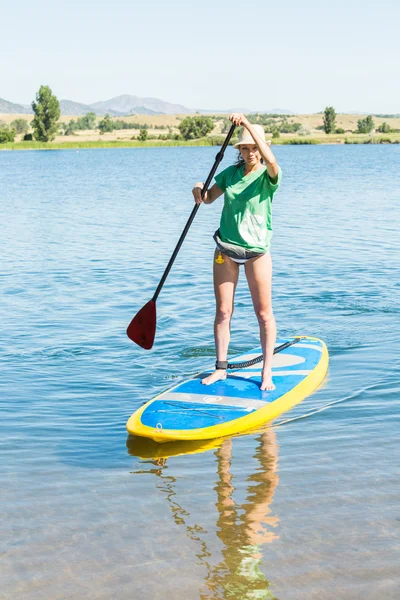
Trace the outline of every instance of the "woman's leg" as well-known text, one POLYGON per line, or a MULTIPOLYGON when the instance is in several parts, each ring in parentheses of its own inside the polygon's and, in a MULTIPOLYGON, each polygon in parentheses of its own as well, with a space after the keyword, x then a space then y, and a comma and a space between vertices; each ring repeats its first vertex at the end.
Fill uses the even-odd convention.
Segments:
POLYGON ((272 360, 276 338, 276 324, 272 309, 272 298, 271 294, 272 286, 272 263, 270 253, 248 260, 245 264, 245 271, 251 294, 256 315, 259 323, 261 344, 264 357, 264 363, 262 373, 262 377, 261 390, 272 390, 276 388, 272 382, 272 360))
MULTIPOLYGON (((233 312, 234 300, 234 294, 238 280, 239 270, 239 265, 223 254, 224 262, 221 264, 216 263, 215 260, 219 253, 216 249, 214 256, 214 265, 213 269, 214 281, 214 289, 216 301, 216 315, 214 325, 214 332, 217 360, 226 361, 230 337, 230 324, 233 312)), ((201 381, 207 385, 219 380, 226 378, 226 371, 220 369, 216 371, 201 381)))

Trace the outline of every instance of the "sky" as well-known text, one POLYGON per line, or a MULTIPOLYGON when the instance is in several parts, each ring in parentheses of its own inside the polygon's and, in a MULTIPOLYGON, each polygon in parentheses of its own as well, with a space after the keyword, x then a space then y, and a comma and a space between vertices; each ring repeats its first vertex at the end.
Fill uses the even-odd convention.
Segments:
POLYGON ((298 113, 318 112, 330 105, 340 112, 400 113, 400 0, 381 0, 377 3, 354 0, 337 0, 332 3, 319 0, 242 1, 234 0, 201 0, 197 2, 173 0, 138 2, 134 0, 68 0, 20 0, 16 2, 1 0, 2 30, 0 38, 0 98, 13 102, 27 104, 31 102, 40 85, 49 85, 58 98, 90 103, 124 94, 153 97, 194 108, 219 110, 240 107, 255 110, 285 108, 298 113))

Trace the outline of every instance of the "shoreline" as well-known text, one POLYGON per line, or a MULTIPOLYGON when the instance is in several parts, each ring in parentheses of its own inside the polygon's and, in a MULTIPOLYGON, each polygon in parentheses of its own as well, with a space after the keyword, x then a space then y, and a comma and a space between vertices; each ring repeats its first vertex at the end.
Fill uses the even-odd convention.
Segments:
MULTIPOLYGON (((72 130, 67 132, 66 127, 72 123, 77 122, 78 116, 61 115, 59 119, 60 129, 53 141, 45 143, 32 140, 22 142, 23 134, 18 132, 12 142, 0 143, 0 150, 51 149, 119 148, 217 146, 222 145, 230 125, 227 114, 203 114, 213 120, 214 128, 204 138, 187 140, 174 138, 180 134, 180 124, 189 115, 185 114, 127 115, 123 118, 110 118, 115 126, 113 130, 101 133, 99 126, 102 117, 96 115, 96 122, 93 128, 88 130, 72 130), (140 128, 147 128, 148 139, 143 142, 138 140, 140 128), (118 125, 116 121, 123 121, 124 127, 118 125)), ((323 130, 323 113, 290 115, 258 115, 256 120, 263 118, 264 129, 268 129, 267 137, 271 139, 273 145, 312 145, 363 144, 367 143, 378 144, 400 143, 400 114, 392 115, 373 115, 373 128, 370 133, 358 134, 358 122, 366 115, 337 113, 334 133, 326 134, 323 130), (389 133, 379 131, 384 123, 389 127, 389 133), (280 133, 279 137, 271 137, 274 130, 280 133)), ((8 128, 15 119, 26 121, 28 127, 27 132, 32 134, 31 115, 21 114, 0 114, 0 128, 2 123, 8 128)))
MULTIPOLYGON (((220 139, 215 140, 212 137, 186 141, 176 140, 148 140, 144 142, 133 140, 103 140, 91 141, 45 142, 30 141, 24 142, 8 142, 0 145, 0 150, 52 150, 75 149, 114 148, 135 148, 158 147, 194 147, 221 146, 220 139)), ((281 137, 272 140, 272 145, 343 145, 366 144, 400 144, 400 134, 385 135, 361 135, 347 136, 334 135, 327 139, 316 137, 295 136, 288 138, 281 137)))

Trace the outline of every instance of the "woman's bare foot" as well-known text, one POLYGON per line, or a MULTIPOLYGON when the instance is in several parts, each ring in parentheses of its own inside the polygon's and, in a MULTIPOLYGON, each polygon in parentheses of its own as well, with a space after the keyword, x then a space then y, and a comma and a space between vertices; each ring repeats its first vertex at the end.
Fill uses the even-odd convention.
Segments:
POLYGON ((226 374, 226 370, 224 369, 217 369, 210 375, 202 380, 202 384, 209 385, 219 380, 225 380, 227 375, 226 374))
POLYGON ((266 370, 268 371, 263 371, 262 374, 261 390, 270 391, 274 390, 277 387, 273 384, 272 379, 272 374, 271 370, 266 370))

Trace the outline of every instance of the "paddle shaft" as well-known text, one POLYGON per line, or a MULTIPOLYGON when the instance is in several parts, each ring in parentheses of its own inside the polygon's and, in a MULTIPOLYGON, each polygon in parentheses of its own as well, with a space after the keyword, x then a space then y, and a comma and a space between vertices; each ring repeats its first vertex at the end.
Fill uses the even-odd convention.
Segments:
MULTIPOLYGON (((196 204, 193 209, 178 242, 165 270, 163 275, 153 296, 152 301, 156 302, 156 301, 179 251, 190 227, 195 217, 200 206, 200 204, 196 204)), ((207 178, 201 193, 201 198, 203 199, 218 167, 224 156, 225 151, 234 132, 236 126, 232 125, 220 150, 216 156, 215 162, 207 178)))

